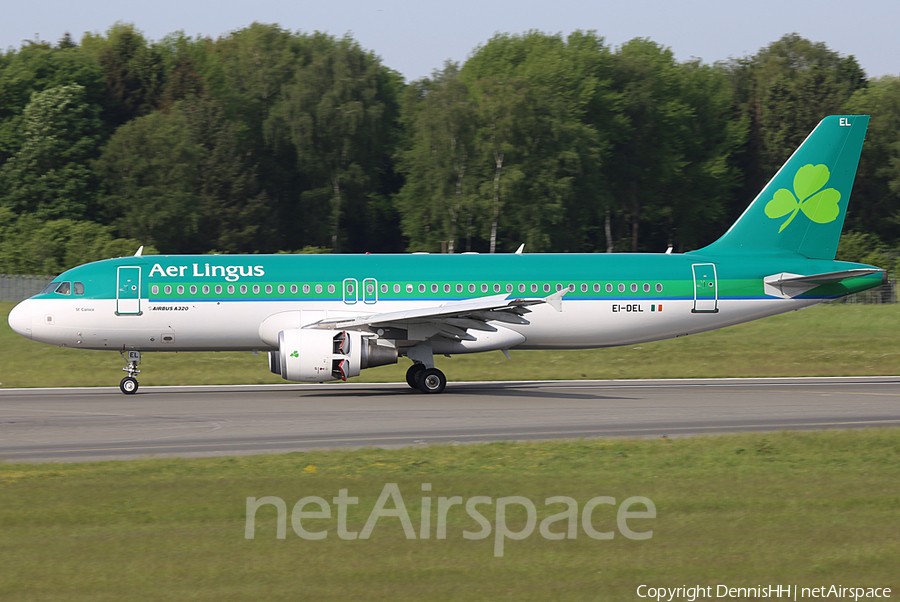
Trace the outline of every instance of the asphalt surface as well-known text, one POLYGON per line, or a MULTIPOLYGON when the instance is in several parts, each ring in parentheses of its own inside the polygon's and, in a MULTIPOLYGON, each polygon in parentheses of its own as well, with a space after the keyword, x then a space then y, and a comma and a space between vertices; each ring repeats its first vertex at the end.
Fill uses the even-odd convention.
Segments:
POLYGON ((126 396, 114 388, 0 390, 0 461, 79 461, 171 456, 213 456, 369 446, 384 447, 436 443, 616 436, 662 437, 728 432, 900 426, 900 377, 854 378, 681 380, 675 381, 602 381, 451 383, 442 395, 427 395, 413 391, 404 384, 350 384, 189 387, 142 387, 136 395, 126 396))

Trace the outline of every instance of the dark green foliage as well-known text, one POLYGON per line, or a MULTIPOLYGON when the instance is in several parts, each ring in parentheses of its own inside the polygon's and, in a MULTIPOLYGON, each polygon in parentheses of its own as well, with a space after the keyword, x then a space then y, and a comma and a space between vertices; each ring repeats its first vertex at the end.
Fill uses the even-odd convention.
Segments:
MULTIPOLYGON (((20 238, 46 224, 65 230, 93 222, 103 233, 157 246, 162 252, 271 252, 312 247, 337 252, 462 251, 509 252, 524 242, 528 251, 582 252, 692 250, 711 242, 727 228, 817 122, 828 113, 861 113, 873 115, 848 216, 848 229, 880 242, 862 255, 873 263, 900 240, 900 86, 896 77, 869 81, 855 60, 791 33, 749 57, 718 65, 676 61, 668 48, 642 38, 611 49, 595 32, 498 34, 477 49, 463 65, 449 63, 429 77, 409 84, 351 38, 293 32, 274 24, 256 23, 216 39, 173 34, 151 42, 132 24, 116 23, 104 35, 86 34, 78 44, 67 34, 55 45, 35 41, 0 56, 0 206, 20 238)), ((34 265, 23 242, 20 260, 5 260, 18 271, 34 265)), ((56 253, 52 265, 67 266, 72 262, 56 253)))
POLYGON ((33 94, 19 121, 22 127, 21 144, 16 151, 0 168, 0 204, 16 212, 33 214, 41 219, 71 218, 79 219, 96 217, 92 205, 95 196, 96 178, 89 165, 89 161, 96 153, 100 141, 97 133, 101 127, 97 107, 87 103, 84 88, 77 84, 49 88, 33 94))
MULTIPOLYGON (((56 274, 77 265, 106 258, 133 255, 143 243, 136 240, 114 238, 107 228, 92 222, 64 219, 43 221, 32 215, 27 215, 17 218, 13 212, 5 208, 0 208, 0 273, 19 274, 56 274)), ((143 252, 149 255, 157 252, 154 247, 146 245, 143 252)))
POLYGON ((873 233, 888 241, 897 241, 900 236, 900 77, 885 77, 871 81, 868 87, 858 90, 847 102, 846 111, 872 115, 866 140, 860 160, 859 169, 853 192, 853 201, 848 209, 848 226, 858 231, 873 233))

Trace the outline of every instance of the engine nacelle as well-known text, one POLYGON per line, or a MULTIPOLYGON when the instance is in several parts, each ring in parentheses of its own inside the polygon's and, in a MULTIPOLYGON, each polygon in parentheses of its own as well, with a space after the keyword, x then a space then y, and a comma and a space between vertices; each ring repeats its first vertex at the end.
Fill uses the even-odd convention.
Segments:
POLYGON ((268 352, 268 358, 269 368, 272 373, 280 375, 281 373, 281 356, 279 351, 275 351, 273 352, 268 352))
POLYGON ((396 363, 398 356, 396 348, 377 345, 375 341, 369 338, 364 338, 359 332, 311 329, 290 329, 279 332, 279 351, 270 353, 270 369, 275 373, 280 374, 285 380, 304 382, 323 382, 333 380, 342 380, 359 375, 362 369, 382 365, 396 363))

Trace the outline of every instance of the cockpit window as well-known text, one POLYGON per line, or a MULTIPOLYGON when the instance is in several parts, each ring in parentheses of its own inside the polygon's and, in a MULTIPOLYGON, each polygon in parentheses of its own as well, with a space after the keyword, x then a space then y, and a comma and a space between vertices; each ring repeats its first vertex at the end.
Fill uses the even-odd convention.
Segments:
POLYGON ((41 292, 40 294, 45 294, 53 292, 61 284, 58 282, 52 282, 46 286, 41 292))
POLYGON ((55 292, 58 294, 68 295, 71 294, 71 282, 61 282, 55 292))
POLYGON ((74 294, 77 295, 84 295, 84 284, 81 282, 74 282, 74 294))

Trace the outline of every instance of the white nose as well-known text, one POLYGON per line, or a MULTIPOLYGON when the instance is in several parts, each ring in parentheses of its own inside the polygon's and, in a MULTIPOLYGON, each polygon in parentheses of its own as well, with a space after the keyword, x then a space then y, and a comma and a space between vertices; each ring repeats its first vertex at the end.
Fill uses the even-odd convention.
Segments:
POLYGON ((13 331, 22 336, 31 339, 32 337, 32 320, 30 304, 27 300, 20 303, 13 308, 9 314, 8 318, 8 322, 13 331))

